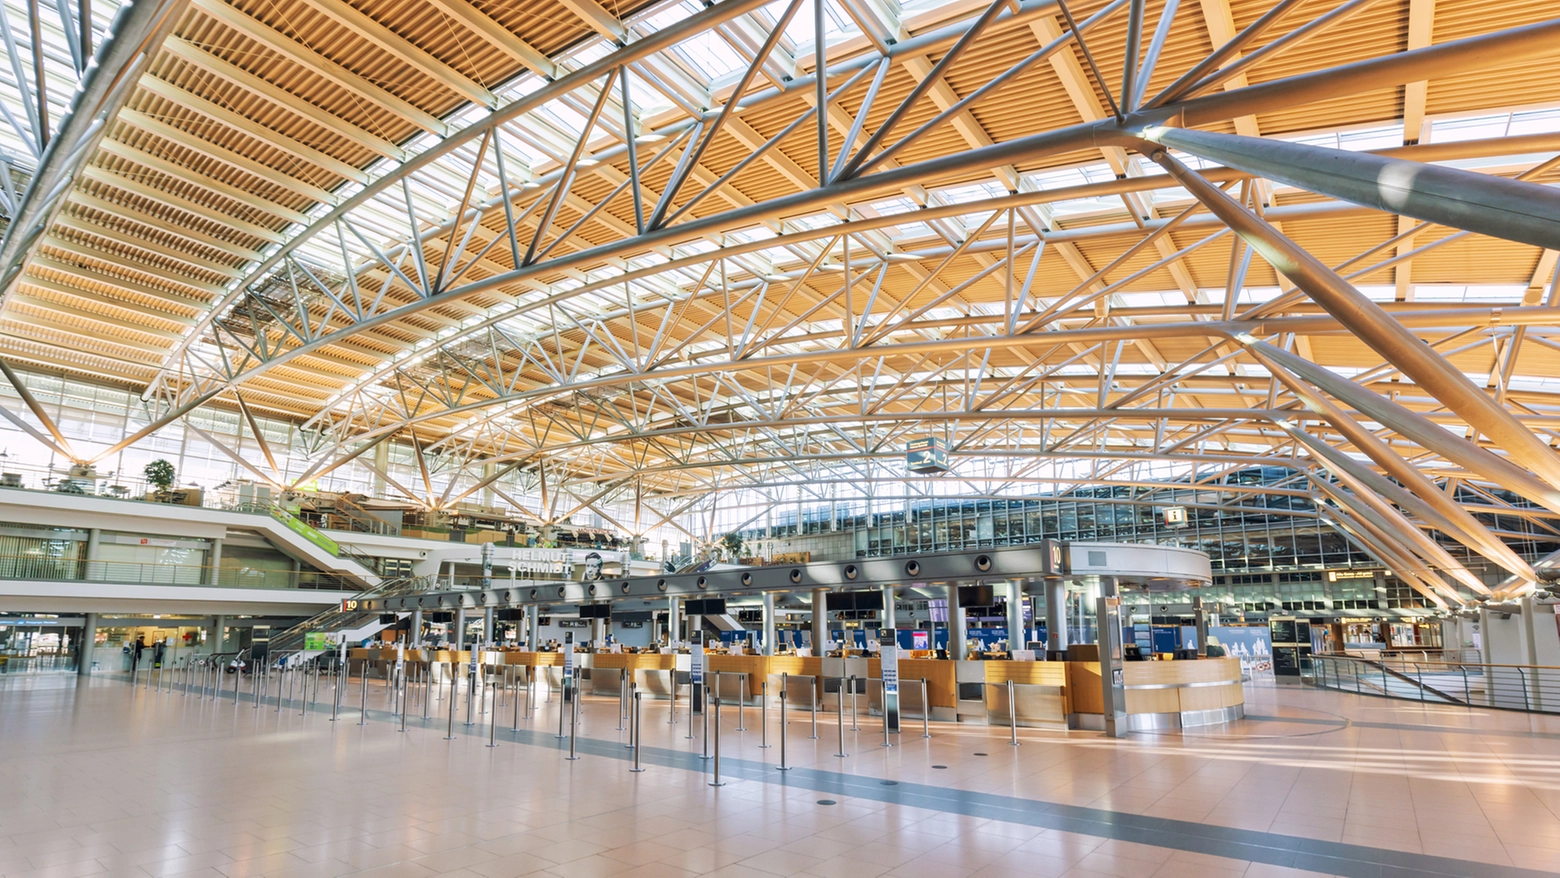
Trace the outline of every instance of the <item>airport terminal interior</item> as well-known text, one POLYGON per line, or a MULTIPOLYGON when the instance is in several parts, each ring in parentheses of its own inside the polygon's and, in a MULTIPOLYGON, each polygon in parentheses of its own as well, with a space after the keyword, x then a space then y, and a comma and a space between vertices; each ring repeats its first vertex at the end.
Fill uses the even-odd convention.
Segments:
POLYGON ((1560 8, 1544 0, 0 0, 0 878, 775 878, 1301 878, 1524 878, 1560 872, 1560 8))

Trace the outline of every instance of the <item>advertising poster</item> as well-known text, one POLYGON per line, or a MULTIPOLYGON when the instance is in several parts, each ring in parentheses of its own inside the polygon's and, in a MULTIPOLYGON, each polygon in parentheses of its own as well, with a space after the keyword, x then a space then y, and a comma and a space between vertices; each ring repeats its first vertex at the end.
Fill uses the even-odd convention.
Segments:
POLYGON ((1273 673, 1273 652, 1270 631, 1265 627, 1230 627, 1218 626, 1209 628, 1209 642, 1223 647, 1229 657, 1240 658, 1243 675, 1247 677, 1269 675, 1273 673))

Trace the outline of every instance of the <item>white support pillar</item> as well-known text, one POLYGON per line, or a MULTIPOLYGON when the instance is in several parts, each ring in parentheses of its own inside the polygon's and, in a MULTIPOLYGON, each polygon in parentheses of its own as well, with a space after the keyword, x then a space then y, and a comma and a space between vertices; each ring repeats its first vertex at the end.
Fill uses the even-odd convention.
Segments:
POLYGON ((386 483, 384 478, 380 473, 387 471, 389 466, 389 445, 388 440, 376 445, 373 450, 373 467, 374 471, 372 475, 371 489, 373 496, 383 498, 386 492, 386 483))
POLYGON ((1023 624, 1023 596, 1022 583, 1018 580, 1009 580, 1008 589, 1006 609, 1009 649, 1024 649, 1026 639, 1023 624))
POLYGON ((87 580, 97 580, 101 575, 101 565, 96 563, 99 559, 100 549, 101 531, 97 528, 91 528, 88 533, 86 554, 87 566, 87 580))
POLYGON ((815 656, 822 656, 826 653, 825 646, 829 639, 828 624, 828 589, 814 589, 812 593, 811 612, 812 649, 815 656))
POLYGON ((681 599, 672 595, 668 600, 668 633, 669 645, 674 647, 683 640, 683 631, 681 609, 681 599))
POLYGON ((86 613, 80 635, 80 639, 77 651, 78 663, 77 676, 90 676, 92 659, 94 649, 98 618, 96 613, 86 613))
POLYGON ((413 610, 411 626, 411 644, 413 648, 420 648, 423 644, 423 610, 420 608, 413 610))
POLYGON ((1059 579, 1048 579, 1045 586, 1046 590, 1045 612, 1047 628, 1047 650, 1052 651, 1065 651, 1068 647, 1068 640, 1065 613, 1066 585, 1064 581, 1059 579))
POLYGON ((537 651, 540 646, 538 630, 539 626, 539 608, 535 605, 527 606, 526 617, 525 643, 527 651, 537 651))
POLYGON ((897 627, 896 610, 896 590, 894 586, 882 586, 883 604, 881 628, 892 630, 897 627))
POLYGON ((220 585, 220 571, 222 564, 223 540, 214 538, 211 542, 211 547, 207 560, 207 566, 205 584, 212 586, 220 585))
POLYGON ((964 612, 960 602, 957 584, 947 585, 948 625, 949 629, 948 650, 949 657, 954 660, 962 660, 966 658, 966 626, 964 612))
POLYGON ((485 647, 490 647, 494 642, 494 633, 495 611, 494 607, 486 607, 484 611, 482 642, 485 647))
POLYGON ((776 652, 776 600, 773 592, 765 592, 763 598, 762 639, 763 637, 762 651, 764 656, 773 656, 776 652))
POLYGON ((226 643, 226 619, 225 615, 216 615, 214 622, 214 633, 212 639, 212 653, 220 653, 225 651, 226 643))

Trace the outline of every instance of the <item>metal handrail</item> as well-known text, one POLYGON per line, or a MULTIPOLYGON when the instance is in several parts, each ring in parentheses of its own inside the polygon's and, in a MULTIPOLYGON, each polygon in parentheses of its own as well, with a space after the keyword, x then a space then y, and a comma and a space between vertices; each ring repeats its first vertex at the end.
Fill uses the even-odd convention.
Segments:
POLYGON ((1390 666, 1381 660, 1335 655, 1312 655, 1308 680, 1313 686, 1364 695, 1462 706, 1514 710, 1536 713, 1560 713, 1560 667, 1515 664, 1396 661, 1390 666))

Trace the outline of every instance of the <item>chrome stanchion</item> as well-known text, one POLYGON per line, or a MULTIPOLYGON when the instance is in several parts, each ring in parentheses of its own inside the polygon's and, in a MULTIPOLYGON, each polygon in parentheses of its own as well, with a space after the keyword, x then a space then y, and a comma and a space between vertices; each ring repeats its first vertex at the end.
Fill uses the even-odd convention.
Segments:
POLYGON ((822 697, 819 691, 823 679, 821 676, 816 678, 809 678, 812 682, 812 686, 810 691, 811 717, 811 732, 810 739, 818 739, 817 724, 818 704, 822 697))
POLYGON ((569 748, 568 761, 575 761, 579 759, 576 752, 578 715, 579 717, 580 694, 577 684, 574 688, 570 717, 569 748))
POLYGON ((1017 736, 1016 711, 1015 684, 1010 678, 1007 682, 1007 691, 1010 719, 1010 746, 1020 746, 1017 736))
POLYGON ((628 687, 627 674, 620 671, 620 691, 618 720, 619 724, 616 730, 623 731, 624 727, 625 714, 627 710, 627 693, 628 687))
POLYGON ((676 718, 677 690, 675 660, 674 654, 671 670, 669 672, 669 678, 671 697, 668 724, 675 724, 676 718))
POLYGON ((845 728, 843 724, 844 714, 844 688, 845 678, 841 677, 840 686, 837 690, 837 720, 838 750, 835 756, 842 758, 847 756, 844 750, 844 732, 845 728))
POLYGON ((890 739, 889 716, 886 694, 883 697, 883 709, 882 713, 883 729, 883 747, 888 748, 893 746, 890 739))
POLYGON ((512 731, 516 733, 519 731, 520 712, 521 698, 519 690, 520 686, 520 679, 523 673, 523 668, 515 668, 516 672, 512 676, 512 688, 513 714, 512 731))
POLYGON ((629 770, 633 773, 641 773, 645 770, 640 766, 640 758, 642 747, 641 729, 642 703, 642 692, 635 691, 632 698, 633 702, 631 724, 631 736, 633 743, 634 756, 633 767, 629 770))
POLYGON ((708 785, 714 787, 720 787, 725 785, 720 779, 720 712, 721 700, 718 694, 713 699, 715 711, 714 744, 713 779, 708 785))
POLYGON ((448 701, 448 726, 446 740, 455 740, 453 732, 455 717, 455 706, 457 698, 456 685, 457 687, 457 678, 455 674, 451 673, 451 692, 448 701))
POLYGON ((927 678, 921 677, 921 687, 923 723, 923 739, 928 739, 932 736, 929 733, 929 716, 931 708, 929 703, 927 678))
POLYGON ((309 703, 309 707, 313 707, 316 702, 322 674, 322 666, 316 657, 315 664, 315 680, 313 692, 313 696, 309 703))
POLYGON ((358 725, 363 726, 367 724, 367 713, 366 709, 368 676, 367 672, 368 664, 367 660, 365 659, 362 667, 360 683, 360 721, 358 725))
POLYGON ((791 770, 787 763, 787 716, 786 712, 788 675, 782 674, 782 687, 779 694, 780 702, 780 764, 776 769, 782 771, 791 770))
MULTIPOLYGON (((711 704, 708 683, 702 684, 703 690, 703 701, 702 724, 703 750, 701 758, 707 760, 711 758, 710 749, 710 730, 709 721, 711 704)), ((690 722, 690 737, 692 724, 690 722)))
POLYGON ((466 692, 466 713, 464 725, 469 726, 474 725, 473 710, 473 701, 477 684, 477 678, 476 674, 468 673, 466 692))
POLYGON ((262 683, 263 669, 257 666, 251 675, 253 703, 252 708, 258 710, 260 706, 261 697, 260 690, 262 683))
POLYGON ((767 749, 771 747, 767 742, 767 678, 761 682, 761 740, 760 749, 767 749))
POLYGON ((535 670, 533 666, 525 666, 525 709, 526 717, 528 721, 534 716, 533 694, 535 670))
POLYGON ((306 716, 310 705, 309 698, 309 677, 307 673, 307 667, 299 667, 300 680, 299 684, 300 688, 299 694, 300 716, 306 716))
MULTIPOLYGON (((559 724, 557 738, 562 740, 565 736, 564 729, 564 725, 565 715, 568 711, 570 703, 560 700, 559 724)), ((575 691, 573 697, 577 700, 579 692, 575 691)), ((551 691, 550 682, 547 690, 551 691)), ((568 691, 566 686, 564 692, 568 691)))
POLYGON ((409 680, 403 677, 400 683, 400 726, 399 731, 403 733, 406 731, 406 725, 408 701, 408 696, 410 687, 409 680))
POLYGON ((746 688, 748 676, 745 672, 738 674, 739 684, 738 717, 738 725, 736 730, 740 732, 745 731, 745 700, 747 692, 746 688))
POLYGON ((629 671, 629 693, 628 740, 624 747, 637 750, 639 728, 637 724, 637 716, 639 692, 637 688, 637 681, 632 679, 632 671, 629 671))
POLYGON ((852 715, 852 731, 859 731, 857 701, 857 693, 856 678, 853 674, 849 679, 850 683, 852 715))
POLYGON ((489 712, 490 728, 490 739, 487 748, 496 748, 496 728, 498 720, 498 711, 499 705, 498 703, 499 689, 492 689, 492 697, 493 703, 492 708, 489 712))

